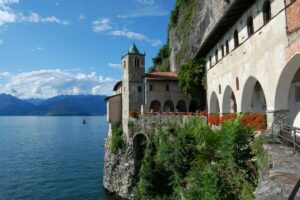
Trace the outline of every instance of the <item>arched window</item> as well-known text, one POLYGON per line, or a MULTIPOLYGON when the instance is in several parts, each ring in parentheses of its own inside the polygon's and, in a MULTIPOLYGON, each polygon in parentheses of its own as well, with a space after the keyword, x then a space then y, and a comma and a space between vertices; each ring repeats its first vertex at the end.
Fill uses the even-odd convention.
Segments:
POLYGON ((209 57, 209 63, 210 69, 212 66, 212 59, 210 55, 209 57))
POLYGON ((218 61, 218 50, 216 50, 215 53, 215 58, 217 64, 218 61))
POLYGON ((225 44, 226 48, 226 55, 229 54, 229 43, 227 39, 225 44))
POLYGON ((268 23, 270 21, 271 17, 271 5, 269 0, 267 0, 263 5, 262 12, 263 10, 263 16, 264 24, 268 23))
POLYGON ((250 15, 250 17, 248 17, 247 22, 247 27, 248 37, 250 37, 254 32, 253 19, 250 15))
POLYGON ((223 58, 225 54, 224 53, 224 45, 221 45, 221 49, 222 57, 223 58))
POLYGON ((166 91, 169 91, 169 85, 166 85, 166 91))
POLYGON ((239 45, 238 31, 236 29, 234 32, 234 46, 236 49, 239 45))
POLYGON ((219 83, 219 94, 221 94, 221 85, 219 83))
POLYGON ((239 79, 240 78, 236 77, 236 89, 238 92, 239 88, 239 79))
POLYGON ((138 67, 140 66, 140 62, 138 57, 136 57, 135 60, 135 66, 138 67))

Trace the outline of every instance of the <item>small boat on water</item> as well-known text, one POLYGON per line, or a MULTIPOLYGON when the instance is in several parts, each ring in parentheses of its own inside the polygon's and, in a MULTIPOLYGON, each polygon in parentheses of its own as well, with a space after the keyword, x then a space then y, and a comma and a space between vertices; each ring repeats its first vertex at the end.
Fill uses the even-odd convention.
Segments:
POLYGON ((87 123, 85 119, 84 118, 82 122, 84 126, 86 123, 87 125, 87 123))

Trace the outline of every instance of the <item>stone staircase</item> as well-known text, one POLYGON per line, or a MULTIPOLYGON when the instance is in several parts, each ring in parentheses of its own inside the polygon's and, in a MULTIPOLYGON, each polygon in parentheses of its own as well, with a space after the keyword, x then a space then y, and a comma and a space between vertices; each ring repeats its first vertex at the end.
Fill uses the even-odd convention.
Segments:
MULTIPOLYGON (((269 167, 265 171, 260 173, 259 184, 255 191, 255 195, 257 200, 288 200, 291 193, 300 178, 300 153, 293 150, 293 148, 285 146, 281 144, 265 144, 264 147, 267 153, 269 161, 269 167)), ((300 191, 299 191, 294 199, 300 200, 300 191)))

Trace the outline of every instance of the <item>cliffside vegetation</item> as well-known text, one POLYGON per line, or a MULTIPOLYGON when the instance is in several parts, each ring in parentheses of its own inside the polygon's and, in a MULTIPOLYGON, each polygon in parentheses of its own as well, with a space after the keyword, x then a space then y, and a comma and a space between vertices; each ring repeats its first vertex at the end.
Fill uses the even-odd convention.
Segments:
POLYGON ((228 121, 222 126, 217 128, 212 128, 199 118, 192 118, 187 125, 170 126, 166 129, 161 130, 159 133, 150 137, 145 153, 140 172, 139 180, 135 190, 135 195, 136 199, 185 199, 194 200, 205 199, 211 200, 224 199, 228 200, 237 199, 254 199, 253 192, 257 184, 258 169, 258 165, 254 158, 256 154, 260 154, 260 158, 264 157, 262 149, 262 142, 257 142, 255 138, 253 129, 248 127, 243 126, 239 119, 228 121))
POLYGON ((205 76, 204 61, 200 60, 201 61, 195 60, 190 60, 187 64, 180 66, 178 74, 179 85, 182 91, 187 94, 191 95, 194 98, 199 98, 199 94, 203 95, 204 94, 205 94, 204 88, 206 83, 204 78, 205 76))
POLYGON ((191 48, 189 40, 189 37, 190 31, 193 27, 195 17, 194 16, 197 11, 198 7, 198 1, 194 0, 177 0, 176 3, 175 7, 171 14, 170 19, 170 21, 168 29, 168 35, 172 31, 176 32, 173 34, 177 39, 177 41, 181 41, 180 48, 178 52, 176 53, 175 58, 177 64, 182 64, 186 63, 187 60, 192 58, 186 54, 187 50, 191 48))
POLYGON ((117 152, 118 150, 119 149, 123 147, 123 141, 122 136, 123 132, 122 127, 122 123, 118 123, 112 127, 112 136, 111 140, 110 147, 112 151, 113 152, 117 152))
POLYGON ((168 44, 164 44, 160 49, 157 55, 157 56, 152 59, 153 63, 153 67, 151 67, 148 69, 148 73, 150 73, 156 71, 166 72, 170 71, 170 51, 169 46, 168 44))

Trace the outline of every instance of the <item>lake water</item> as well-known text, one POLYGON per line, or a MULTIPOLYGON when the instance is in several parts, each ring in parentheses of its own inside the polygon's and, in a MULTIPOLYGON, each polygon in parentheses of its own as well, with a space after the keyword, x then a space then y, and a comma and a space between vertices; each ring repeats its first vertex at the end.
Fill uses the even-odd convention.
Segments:
POLYGON ((107 200, 111 198, 106 195, 103 189, 102 184, 104 149, 103 145, 107 132, 107 127, 106 116, 102 117, 85 117, 87 124, 82 124, 83 117, 0 117, 0 199, 7 200, 40 200, 44 199, 51 200, 58 200, 66 199, 70 200, 87 199, 107 200))

